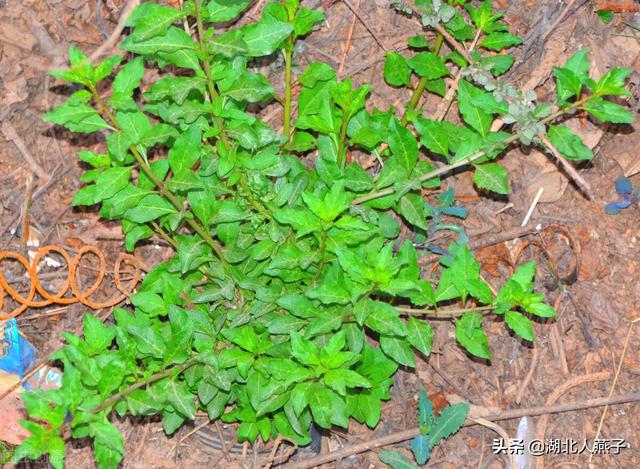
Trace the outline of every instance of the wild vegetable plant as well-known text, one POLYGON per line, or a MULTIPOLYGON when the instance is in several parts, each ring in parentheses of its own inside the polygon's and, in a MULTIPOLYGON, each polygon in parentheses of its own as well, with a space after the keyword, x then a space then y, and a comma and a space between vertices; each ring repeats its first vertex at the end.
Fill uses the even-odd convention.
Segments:
POLYGON ((91 315, 85 315, 83 336, 65 334, 67 344, 52 356, 65 369, 60 390, 25 394, 30 420, 23 424, 31 433, 14 457, 37 458, 48 452, 55 468, 64 465, 64 435, 92 439, 99 468, 116 468, 124 456, 124 441, 113 421, 119 416, 159 416, 168 436, 204 410, 212 421, 238 422, 238 439, 252 442, 281 434, 301 445, 309 443, 310 425, 347 427, 350 417, 375 428, 398 366, 415 367, 415 352, 427 356, 431 353, 431 318, 452 318, 458 343, 472 355, 488 360, 492 357, 482 325, 486 314, 503 319, 513 333, 531 342, 535 337, 531 317, 549 318, 556 314, 534 290, 535 263, 523 264, 494 295, 463 237, 449 246, 437 271, 424 275, 413 242, 426 239, 445 216, 466 214, 448 198, 433 208, 424 195, 440 188, 442 177, 456 168, 472 169, 477 187, 505 195, 509 189, 506 169, 496 161, 509 144, 539 145, 542 134, 568 159, 589 159, 593 154, 561 120, 581 109, 604 122, 629 123, 634 116, 606 97, 624 95, 625 69, 614 69, 599 79, 590 79, 587 51, 580 51, 556 70, 557 98, 555 104, 537 103, 533 92, 521 93, 501 77, 515 60, 502 50, 519 43, 487 0, 475 8, 466 2, 418 1, 417 6, 397 5, 405 14, 416 15, 437 38, 425 33, 410 39, 411 56, 389 53, 383 73, 391 86, 408 86, 414 77, 418 81, 405 113, 366 107, 371 87, 339 79, 332 68, 322 63, 296 68, 295 41, 320 27, 324 16, 291 0, 265 4, 260 21, 224 30, 216 26, 234 21, 252 1, 190 0, 180 10, 149 2, 142 3, 127 21, 133 32, 120 44, 129 57, 113 56, 95 66, 74 46, 69 51, 70 69, 51 73, 77 87, 67 101, 44 118, 78 133, 96 133, 105 140, 104 152, 79 151, 78 158, 88 166, 73 205, 99 206, 102 218, 121 221, 128 250, 156 235, 174 248, 175 255, 149 272, 131 301, 133 309, 114 309, 114 323, 106 325, 91 315), (271 83, 255 66, 261 58, 284 58, 284 97, 277 96, 271 83), (283 103, 283 132, 278 132, 259 117, 261 108, 276 99, 283 103), (435 118, 425 117, 418 105, 425 91, 429 100, 440 99, 443 111, 435 118), (353 157, 357 153, 376 157, 379 166, 367 172, 353 157), (399 240, 401 223, 413 230, 414 239, 399 240), (502 131, 491 130, 497 118, 506 123, 502 131), (295 114, 293 85, 299 85, 295 114))
MULTIPOLYGON (((433 405, 425 391, 421 390, 419 394, 418 407, 418 415, 419 433, 412 439, 411 448, 416 464, 423 466, 430 458, 432 449, 444 439, 458 432, 463 425, 469 410, 469 404, 461 403, 448 406, 441 410, 437 418, 434 413, 433 405)), ((393 469, 415 469, 419 467, 400 452, 387 450, 380 452, 379 459, 393 469)))

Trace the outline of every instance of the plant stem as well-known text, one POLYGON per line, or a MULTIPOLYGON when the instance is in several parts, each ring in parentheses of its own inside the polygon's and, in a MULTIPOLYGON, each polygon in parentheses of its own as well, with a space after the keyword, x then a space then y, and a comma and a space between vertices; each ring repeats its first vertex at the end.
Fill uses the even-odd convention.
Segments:
MULTIPOLYGON (((185 208, 179 199, 170 191, 167 188, 163 181, 159 179, 137 149, 135 145, 131 145, 130 149, 138 165, 147 176, 159 190, 162 195, 173 205, 176 210, 181 211, 185 208)), ((223 247, 215 240, 211 236, 202 225, 199 224, 195 219, 187 218, 186 221, 195 232, 203 238, 216 254, 225 268, 228 270, 229 266, 224 257, 223 252, 223 247)), ((99 107, 104 115, 110 120, 113 127, 120 131, 121 127, 117 121, 109 108, 104 102, 93 85, 90 90, 99 107)))
MULTIPOLYGON (((449 172, 454 169, 467 165, 485 156, 488 150, 481 150, 457 162, 447 165, 425 174, 420 177, 415 179, 413 182, 420 183, 449 172)), ((397 189, 391 187, 382 190, 373 192, 353 200, 351 205, 359 205, 374 199, 393 194, 397 189)), ((590 96, 571 104, 568 108, 559 110, 538 122, 541 124, 545 124, 555 119, 572 111, 586 102, 594 96, 590 96)), ((520 138, 522 132, 516 132, 501 142, 502 145, 507 145, 514 142, 520 138)))
MULTIPOLYGON (((204 30, 200 0, 195 0, 194 3, 199 45, 202 56, 200 61, 204 70, 207 81, 208 92, 212 103, 219 95, 215 87, 215 83, 212 77, 209 59, 209 55, 206 47, 205 38, 205 30, 204 30)), ((224 128, 222 119, 216 115, 212 111, 213 117, 216 124, 220 130, 220 136, 225 145, 228 143, 224 135, 223 128, 224 128)))
MULTIPOLYGON (((429 81, 426 77, 421 77, 416 87, 403 116, 401 122, 403 126, 406 126, 408 122, 410 114, 414 111, 429 81)), ((438 33, 434 50, 435 55, 438 55, 442 46, 443 42, 443 38, 442 34, 438 33)))
POLYGON ((468 312, 490 311, 496 309, 496 306, 489 306, 483 306, 459 309, 444 310, 434 309, 417 309, 409 308, 395 307, 399 312, 411 315, 423 315, 435 318, 452 318, 461 316, 468 312))
POLYGON ((177 370, 176 375, 181 373, 188 368, 192 366, 197 362, 194 358, 180 365, 175 365, 163 371, 154 374, 145 379, 134 384, 122 391, 114 395, 98 407, 89 411, 90 414, 96 414, 110 407, 133 392, 135 390, 159 380, 172 375, 177 370))
POLYGON ((284 134, 288 142, 291 136, 291 116, 292 94, 292 68, 293 48, 293 44, 287 44, 284 50, 285 62, 285 89, 284 112, 284 134))
POLYGON ((464 57, 467 62, 472 63, 473 61, 469 55, 469 54, 462 44, 460 43, 452 36, 446 30, 442 25, 439 24, 435 26, 435 30, 442 35, 448 44, 464 57))
POLYGON ((313 280, 314 285, 320 276, 324 266, 325 262, 326 242, 327 244, 328 235, 326 231, 322 232, 319 249, 320 256, 320 260, 317 272, 313 280))
POLYGON ((339 140, 338 152, 337 157, 337 161, 338 167, 343 171, 345 166, 346 160, 346 149, 347 131, 349 120, 346 115, 343 118, 340 131, 339 140))

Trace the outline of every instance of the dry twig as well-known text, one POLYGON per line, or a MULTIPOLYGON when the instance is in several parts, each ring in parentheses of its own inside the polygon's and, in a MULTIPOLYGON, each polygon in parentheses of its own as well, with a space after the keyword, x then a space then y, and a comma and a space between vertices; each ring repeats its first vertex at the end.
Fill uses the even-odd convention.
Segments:
POLYGON ((561 165, 563 168, 584 192, 590 200, 593 200, 592 189, 590 185, 571 165, 567 160, 562 157, 558 151, 549 140, 545 134, 541 133, 538 136, 545 146, 561 165))
MULTIPOLYGON (((516 419, 526 416, 530 417, 558 413, 581 410, 608 405, 620 404, 640 401, 640 391, 611 397, 604 397, 576 402, 527 408, 506 410, 495 414, 482 415, 482 418, 488 421, 498 421, 516 419)), ((383 436, 378 438, 349 446, 337 451, 323 454, 287 465, 285 469, 306 469, 374 449, 386 446, 403 441, 409 440, 419 433, 418 427, 383 436)), ((463 426, 470 426, 478 424, 472 418, 478 418, 471 414, 463 426)))
POLYGON ((92 62, 96 60, 115 46, 121 34, 125 27, 126 21, 135 8, 140 4, 140 0, 129 0, 122 10, 122 13, 118 22, 114 30, 107 40, 88 57, 92 62))

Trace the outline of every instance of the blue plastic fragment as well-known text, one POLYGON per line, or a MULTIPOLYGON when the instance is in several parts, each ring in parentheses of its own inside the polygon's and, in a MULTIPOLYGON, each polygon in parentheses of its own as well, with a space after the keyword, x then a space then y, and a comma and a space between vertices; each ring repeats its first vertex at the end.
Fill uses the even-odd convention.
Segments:
MULTIPOLYGON (((18 324, 14 318, 9 320, 0 322, 0 374, 8 374, 17 375, 21 380, 27 371, 35 364, 36 349, 25 339, 19 333, 18 324)), ((28 389, 26 382, 24 388, 28 389)))

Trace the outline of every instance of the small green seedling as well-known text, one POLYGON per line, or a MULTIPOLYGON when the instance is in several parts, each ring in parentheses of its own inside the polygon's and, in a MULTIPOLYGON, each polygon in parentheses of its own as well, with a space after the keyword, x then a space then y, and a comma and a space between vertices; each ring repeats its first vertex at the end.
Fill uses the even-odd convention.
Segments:
MULTIPOLYGON (((436 418, 434 414, 433 406, 425 391, 421 390, 419 396, 418 408, 419 432, 411 443, 411 449, 415 460, 418 465, 425 465, 430 458, 432 449, 444 439, 458 432, 462 426, 469 411, 469 405, 465 403, 450 405, 441 410, 440 415, 436 418)), ((416 465, 399 451, 383 451, 378 455, 381 461, 394 469, 418 469, 416 465)))

